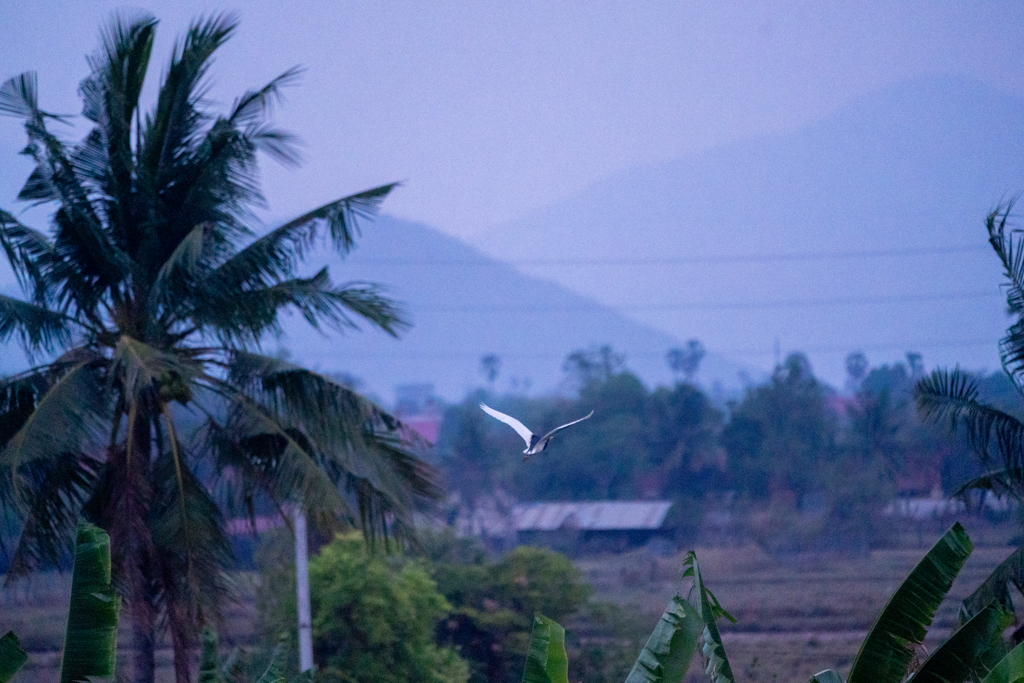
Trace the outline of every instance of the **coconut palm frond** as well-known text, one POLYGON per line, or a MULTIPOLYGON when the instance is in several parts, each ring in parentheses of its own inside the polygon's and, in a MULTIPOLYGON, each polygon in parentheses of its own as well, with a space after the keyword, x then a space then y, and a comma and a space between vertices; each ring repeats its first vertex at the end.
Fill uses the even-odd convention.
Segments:
POLYGON ((440 485, 438 472, 423 459, 425 444, 413 431, 398 423, 389 426, 383 421, 374 420, 367 426, 366 448, 351 454, 343 451, 329 451, 325 453, 322 466, 351 494, 356 496, 357 508, 360 512, 361 528, 369 537, 380 536, 387 541, 390 534, 399 539, 412 537, 411 521, 415 513, 430 513, 435 511, 436 501, 443 497, 444 492, 440 485))
POLYGON ((20 532, 11 556, 7 576, 8 582, 27 575, 42 565, 55 565, 72 551, 81 508, 90 495, 97 478, 101 463, 86 454, 69 454, 46 461, 33 461, 18 469, 20 506, 25 512, 20 532))
POLYGON ((32 119, 42 114, 38 108, 38 96, 37 73, 31 70, 12 78, 0 85, 0 113, 28 120, 32 119))
POLYGON ((246 138, 255 148, 284 165, 297 166, 301 161, 299 150, 299 138, 284 130, 268 124, 257 126, 252 126, 245 131, 246 138))
POLYGON ((23 347, 30 355, 40 351, 50 352, 71 343, 73 336, 72 330, 80 324, 77 320, 62 313, 34 303, 27 302, 0 294, 0 341, 5 341, 17 334, 23 347))
POLYGON ((135 157, 132 147, 132 122, 138 111, 138 103, 148 69, 157 22, 152 16, 143 15, 131 21, 122 16, 115 16, 101 31, 101 47, 88 61, 93 73, 79 86, 83 101, 83 115, 97 125, 76 152, 74 161, 81 175, 96 181, 103 195, 109 199, 104 203, 113 236, 120 249, 130 251, 131 247, 127 234, 130 229, 133 206, 116 200, 133 191, 136 180, 134 170, 135 157))
MULTIPOLYGON (((91 194, 101 193, 107 191, 107 184, 110 179, 110 164, 105 136, 99 128, 94 128, 81 143, 72 149, 70 159, 76 174, 91 194)), ((107 212, 113 207, 110 203, 94 200, 97 213, 107 219, 107 212)))
POLYGON ((320 374, 284 360, 245 351, 237 350, 231 354, 228 370, 229 381, 289 424, 301 429, 318 446, 346 450, 367 446, 364 435, 384 414, 377 406, 350 389, 320 374))
POLYGON ((1006 280, 1005 289, 1009 312, 1018 317, 1018 321, 1009 328, 1006 335, 1000 342, 1000 353, 1003 366, 1019 388, 1024 380, 1024 249, 1019 232, 1013 229, 1009 223, 1016 197, 996 207, 986 218, 986 228, 989 235, 989 241, 1001 262, 1006 280))
POLYGON ((402 500, 411 507, 414 500, 435 498, 440 494, 434 470, 419 458, 426 446, 413 432, 364 397, 329 378, 283 360, 240 351, 233 354, 229 377, 233 383, 286 422, 301 430, 336 483, 346 482, 348 477, 372 484, 391 497, 395 506, 402 500))
POLYGON ((228 381, 293 424, 298 425, 317 444, 339 450, 361 447, 374 443, 384 446, 404 445, 412 450, 428 447, 415 433, 404 428, 398 420, 358 393, 331 378, 285 360, 236 349, 230 356, 228 381))
POLYGON ((24 373, 0 380, 0 447, 4 447, 23 425, 35 409, 38 401, 60 378, 65 373, 59 362, 51 366, 36 367, 24 373))
POLYGON ((187 316, 188 307, 187 302, 194 296, 191 291, 193 282, 199 277, 198 270, 203 260, 207 239, 207 224, 198 224, 182 239, 161 266, 150 288, 148 307, 155 317, 161 315, 180 318, 175 313, 184 310, 187 316))
POLYGON ((205 297, 195 296, 201 303, 201 307, 192 311, 192 317, 196 322, 229 345, 256 342, 266 334, 279 335, 282 331, 279 318, 282 309, 291 308, 297 311, 309 325, 315 328, 325 325, 336 331, 359 329, 361 321, 368 322, 394 336, 407 325, 403 314, 395 304, 381 294, 380 288, 366 285, 340 288, 332 286, 326 268, 309 278, 296 278, 265 287, 233 292, 229 297, 226 290, 218 288, 205 297))
POLYGON ((35 412, 40 402, 77 366, 67 358, 0 381, 0 449, 0 504, 7 529, 19 529, 19 540, 0 537, 0 547, 7 548, 22 546, 26 566, 35 566, 37 560, 53 560, 66 546, 67 537, 62 536, 61 530, 68 532, 64 522, 74 523, 78 513, 72 508, 81 501, 95 474, 96 463, 82 453, 62 453, 59 449, 61 444, 37 435, 46 430, 35 419, 35 412), (16 453, 19 438, 25 438, 30 444, 20 453, 16 453), (33 444, 44 451, 46 457, 34 457, 33 444))
POLYGON ((175 604, 183 611, 179 618, 169 618, 172 635, 190 647, 195 644, 189 634, 194 634, 194 626, 201 618, 215 621, 220 618, 220 604, 231 588, 225 569, 234 565, 234 556, 224 528, 224 519, 216 502, 188 467, 178 468, 172 449, 165 449, 154 462, 152 476, 154 496, 152 531, 156 557, 164 588, 160 600, 170 614, 175 604))
POLYGON ((24 152, 36 161, 37 167, 18 198, 29 201, 56 201, 60 205, 54 217, 56 236, 54 243, 57 258, 66 262, 73 261, 76 269, 95 286, 106 287, 124 277, 130 271, 130 260, 109 238, 87 190, 79 176, 66 146, 46 129, 46 119, 50 117, 39 109, 35 98, 34 77, 24 74, 0 85, 0 110, 6 102, 8 112, 30 112, 26 119, 26 130, 30 141, 24 152))
POLYGON ((972 503, 972 497, 968 495, 972 491, 983 491, 990 492, 998 497, 1009 496, 1020 499, 1024 493, 1019 482, 1014 479, 1009 471, 1002 469, 997 469, 986 472, 963 482, 950 494, 951 498, 961 499, 969 505, 972 503))
POLYGON ((130 122, 135 114, 149 64, 157 20, 145 13, 132 18, 116 13, 100 30, 100 48, 86 59, 93 73, 79 86, 83 102, 83 115, 95 123, 119 125, 123 122, 130 122))
POLYGON ((316 326, 320 323, 317 316, 332 313, 336 306, 327 288, 326 274, 322 273, 312 278, 289 280, 272 286, 255 289, 236 291, 229 295, 225 289, 201 301, 200 307, 192 310, 190 317, 202 331, 207 331, 227 346, 255 344, 265 335, 278 336, 283 332, 280 321, 281 310, 290 307, 297 309, 306 321, 316 326))
POLYGON ((422 457, 429 444, 410 429, 399 424, 399 433, 387 430, 373 429, 369 439, 377 458, 388 471, 412 497, 414 504, 409 507, 415 510, 430 509, 445 493, 439 482, 439 472, 422 457))
POLYGON ((229 121, 236 125, 245 126, 263 121, 264 117, 268 114, 273 104, 282 100, 282 89, 295 85, 305 69, 298 67, 292 67, 275 78, 258 90, 245 92, 236 100, 228 117, 229 121))
POLYGON ((990 463, 993 457, 991 450, 994 442, 996 452, 1006 472, 1019 480, 1024 477, 1024 423, 1015 417, 980 401, 978 397, 977 379, 956 369, 952 372, 937 370, 919 381, 915 387, 914 393, 919 412, 927 419, 934 421, 947 421, 951 430, 964 429, 973 447, 979 454, 985 464, 990 463))
POLYGON ((336 305, 337 327, 358 329, 360 319, 369 322, 395 338, 400 332, 410 326, 404 312, 395 302, 385 294, 385 290, 378 285, 370 283, 346 283, 345 285, 332 289, 331 297, 336 305), (354 314, 356 318, 349 314, 354 314))
POLYGON ((260 146, 250 132, 240 130, 221 118, 204 133, 205 138, 177 162, 174 168, 166 173, 166 180, 160 190, 161 196, 168 196, 177 210, 166 217, 167 234, 162 241, 167 246, 172 246, 197 223, 204 223, 211 227, 210 238, 211 256, 221 261, 234 251, 234 242, 239 238, 248 238, 253 234, 244 222, 250 215, 249 206, 263 204, 256 171, 256 154, 260 146))
POLYGON ((1021 250, 1019 242, 1014 239, 1015 233, 1009 221, 1016 198, 995 207, 986 217, 985 223, 990 243, 1003 265, 1004 275, 1007 279, 1007 297, 1011 312, 1019 314, 1024 312, 1024 254, 1021 250))
POLYGON ((151 116, 147 116, 141 132, 142 142, 137 157, 140 189, 159 211, 159 219, 134 230, 136 240, 152 249, 148 257, 157 269, 196 225, 205 224, 210 228, 215 243, 222 244, 247 232, 236 219, 246 212, 246 205, 262 202, 255 172, 254 148, 235 128, 222 119, 214 120, 202 107, 206 91, 205 76, 214 54, 235 31, 238 20, 231 14, 218 14, 194 22, 183 40, 179 41, 160 89, 156 108, 151 116), (157 224, 160 230, 159 236, 153 231, 157 224))
MULTIPOLYGON (((419 457, 423 453, 422 445, 393 418, 356 393, 316 373, 281 360, 246 352, 235 352, 230 365, 229 381, 255 403, 277 417, 315 461, 336 489, 345 492, 348 520, 362 528, 370 539, 409 536, 407 522, 413 511, 424 509, 441 495, 435 471, 419 457)), ((239 463, 232 467, 236 491, 250 496, 266 473, 257 471, 245 475, 245 466, 239 463)), ((265 435, 253 443, 280 448, 283 440, 265 435)), ((311 505, 309 510, 324 523, 330 509, 311 505)))
POLYGON ((290 424, 302 429, 308 437, 321 444, 332 442, 343 448, 351 448, 364 445, 361 436, 367 420, 372 419, 374 407, 370 402, 319 374, 285 360, 237 349, 231 354, 228 365, 228 381, 290 424))
POLYGON ((54 259, 54 248, 52 243, 45 235, 23 224, 8 212, 0 210, 0 243, 11 265, 20 287, 27 293, 32 293, 33 300, 37 302, 45 301, 50 288, 45 276, 46 265, 54 259))
POLYGON ((165 401, 176 400, 183 404, 190 401, 190 385, 203 375, 203 366, 192 358, 192 352, 164 351, 126 335, 122 335, 113 353, 110 377, 120 383, 130 401, 140 400, 144 395, 158 392, 165 401))
POLYGON ((1020 321, 1009 327, 1007 333, 999 342, 999 348, 1002 365, 1019 389, 1024 385, 1024 321, 1020 321))
POLYGON ((195 224, 204 223, 212 227, 211 254, 222 260, 234 252, 233 238, 248 237, 253 234, 242 219, 249 216, 246 205, 263 203, 256 172, 256 153, 261 151, 286 164, 297 163, 298 157, 293 136, 275 128, 265 120, 269 115, 272 102, 280 98, 281 89, 295 80, 299 70, 292 68, 259 90, 242 95, 227 118, 219 118, 204 132, 201 141, 197 130, 196 140, 187 153, 180 154, 171 172, 167 172, 159 190, 162 196, 170 198, 178 209, 167 217, 171 245, 195 224))
POLYGON ((240 476, 249 478, 280 505, 300 499, 309 504, 329 510, 345 511, 346 505, 333 482, 319 466, 311 451, 309 442, 299 431, 280 421, 261 404, 224 383, 220 383, 214 389, 231 402, 228 414, 223 423, 210 417, 205 428, 206 445, 218 460, 218 469, 230 467, 240 476))
MULTIPOLYGON (((0 455, 0 467, 18 468, 34 461, 62 457, 64 453, 82 453, 87 445, 96 443, 105 417, 109 420, 109 408, 93 363, 85 362, 74 366, 49 386, 24 381, 8 387, 8 395, 15 394, 10 404, 15 412, 30 404, 31 410, 15 432, 8 438, 0 455)), ((8 414, 5 410, 0 415, 0 421, 8 414)))
POLYGON ((318 208, 290 221, 288 225, 297 225, 320 220, 324 221, 329 237, 336 250, 344 255, 355 246, 355 239, 359 234, 359 220, 371 220, 377 213, 384 200, 399 183, 391 183, 354 194, 318 208))
POLYGON ((353 247, 359 231, 359 219, 372 219, 384 199, 398 184, 388 184, 333 201, 291 220, 252 242, 229 258, 210 274, 210 289, 217 287, 234 289, 270 285, 293 276, 298 263, 309 253, 324 229, 339 252, 346 253, 353 247))
POLYGON ((236 101, 228 118, 231 125, 241 127, 245 135, 253 144, 279 161, 286 164, 298 164, 299 158, 295 145, 296 140, 292 135, 269 127, 265 123, 265 119, 270 113, 273 104, 281 99, 283 89, 296 83, 303 71, 300 67, 292 67, 258 90, 246 92, 236 101))
POLYGON ((191 25, 184 39, 177 42, 172 59, 159 92, 155 113, 147 119, 142 133, 143 141, 139 156, 141 165, 152 174, 158 188, 162 184, 159 177, 162 173, 169 173, 176 162, 188 154, 201 137, 200 125, 204 118, 197 107, 204 94, 202 82, 214 54, 235 31, 238 21, 233 15, 221 14, 198 20, 191 25))
POLYGON ((19 192, 18 200, 30 201, 41 203, 60 200, 60 196, 53 183, 50 169, 44 164, 38 164, 29 176, 19 192))

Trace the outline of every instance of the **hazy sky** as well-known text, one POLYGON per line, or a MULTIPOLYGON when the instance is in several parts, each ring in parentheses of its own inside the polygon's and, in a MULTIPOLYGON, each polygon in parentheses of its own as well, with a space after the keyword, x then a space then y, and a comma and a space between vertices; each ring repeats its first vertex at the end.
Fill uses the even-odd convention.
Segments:
MULTIPOLYGON (((798 128, 886 85, 925 75, 964 75, 1024 99, 1024 3, 1018 2, 677 2, 344 2, 122 3, 99 0, 9 0, 0 7, 0 23, 8 28, 0 65, 0 79, 34 68, 39 74, 42 108, 77 115, 76 85, 88 73, 84 56, 95 49, 100 26, 115 10, 148 11, 161 19, 154 55, 155 77, 167 62, 171 43, 197 15, 230 10, 241 18, 240 30, 216 58, 211 95, 226 108, 243 89, 260 86, 289 67, 302 64, 308 71, 278 113, 277 122, 306 141, 306 163, 296 171, 264 163, 264 185, 272 215, 284 218, 360 189, 395 180, 406 183, 388 201, 384 210, 474 242, 489 229, 568 197, 598 181, 631 168, 663 162, 724 143, 798 128)), ((25 142, 19 122, 0 118, 0 208, 18 209, 13 197, 30 170, 28 161, 13 155, 25 142)), ((841 382, 841 362, 836 361, 828 379, 841 382)), ((837 348, 864 342, 839 338, 837 348)), ((769 341, 737 339, 733 346, 769 341)))
MULTIPOLYGON (((3 77, 31 69, 39 71, 42 107, 77 114, 76 84, 87 73, 84 55, 94 49, 100 24, 116 9, 145 8, 162 20, 154 60, 162 69, 171 41, 197 14, 228 10, 241 16, 240 30, 218 57, 213 94, 227 105, 243 88, 260 85, 290 66, 301 64, 309 70, 280 112, 279 121, 307 142, 307 162, 297 171, 266 164, 266 191, 275 215, 287 215, 376 183, 402 179, 407 185, 389 200, 386 211, 465 237, 564 197, 601 178, 634 166, 666 160, 722 142, 790 128, 818 118, 857 96, 908 77, 936 73, 966 74, 1024 98, 1024 3, 1016 2, 584 2, 344 2, 124 3, 89 0, 3 2, 0 21, 9 28, 0 64, 3 77)), ((12 164, 7 154, 0 168, 0 205, 8 207, 29 166, 12 164)), ((14 120, 0 123, 0 150, 20 150, 22 132, 14 120)))

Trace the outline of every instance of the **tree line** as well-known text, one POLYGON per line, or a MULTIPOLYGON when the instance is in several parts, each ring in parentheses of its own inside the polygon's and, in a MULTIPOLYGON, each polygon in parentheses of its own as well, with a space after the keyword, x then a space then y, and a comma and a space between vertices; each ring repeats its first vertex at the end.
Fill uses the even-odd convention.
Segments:
MULTIPOLYGON (((694 340, 685 348, 670 351, 667 360, 678 373, 674 385, 649 388, 626 366, 624 357, 609 346, 574 351, 564 363, 566 395, 533 398, 513 395, 497 396, 481 388, 445 411, 435 457, 449 488, 470 508, 499 489, 520 500, 674 499, 677 528, 695 530, 697 510, 729 500, 732 508, 772 507, 781 517, 812 516, 826 522, 832 538, 866 542, 881 530, 881 512, 896 495, 947 495, 980 471, 967 439, 950 434, 948 425, 923 420, 915 411, 914 388, 924 375, 921 354, 908 353, 906 360, 871 367, 862 353, 849 354, 847 390, 841 392, 816 377, 805 354, 791 353, 763 383, 748 386, 740 397, 720 402, 692 380, 704 348, 694 340), (595 410, 585 428, 559 433, 552 448, 525 465, 518 456, 517 435, 479 410, 481 400, 515 416, 539 433, 595 410)), ((996 401, 1012 401, 1013 388, 1002 374, 978 378, 984 392, 996 401)), ((492 371, 501 363, 491 356, 485 366, 492 371)))

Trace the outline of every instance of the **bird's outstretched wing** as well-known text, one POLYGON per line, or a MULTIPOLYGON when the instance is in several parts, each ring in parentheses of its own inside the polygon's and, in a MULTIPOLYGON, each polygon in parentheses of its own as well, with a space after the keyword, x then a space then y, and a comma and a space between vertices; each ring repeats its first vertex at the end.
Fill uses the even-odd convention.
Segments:
POLYGON ((527 447, 532 446, 533 433, 518 420, 510 416, 495 410, 486 405, 481 402, 480 406, 483 411, 495 418, 509 425, 523 438, 526 443, 527 447))
POLYGON ((592 410, 590 413, 583 417, 569 423, 557 427, 546 434, 540 439, 541 442, 550 438, 558 432, 566 428, 589 418, 593 415, 594 411, 592 410))

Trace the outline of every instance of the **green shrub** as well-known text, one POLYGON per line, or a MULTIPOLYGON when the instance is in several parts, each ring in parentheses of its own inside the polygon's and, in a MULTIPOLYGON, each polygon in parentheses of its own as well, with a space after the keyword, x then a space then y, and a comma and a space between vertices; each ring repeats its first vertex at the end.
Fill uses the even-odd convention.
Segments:
POLYGON ((522 659, 526 654, 534 615, 544 613, 554 619, 565 619, 585 606, 592 591, 583 580, 581 571, 566 557, 550 550, 521 546, 506 554, 496 562, 489 560, 483 552, 476 553, 446 533, 427 541, 428 550, 434 561, 434 575, 439 589, 453 606, 453 612, 438 628, 438 641, 454 648, 470 662, 472 683, 513 683, 519 679, 522 659))
MULTIPOLYGON (((425 683, 466 683, 469 666, 450 648, 436 646, 434 637, 437 624, 451 612, 451 606, 437 588, 426 563, 422 561, 391 557, 368 551, 365 541, 358 533, 337 537, 309 561, 313 646, 318 681, 325 683, 403 683, 407 681, 421 681, 425 683)), ((265 569, 260 602, 264 632, 275 639, 281 632, 294 634, 297 621, 293 565, 265 569)))

